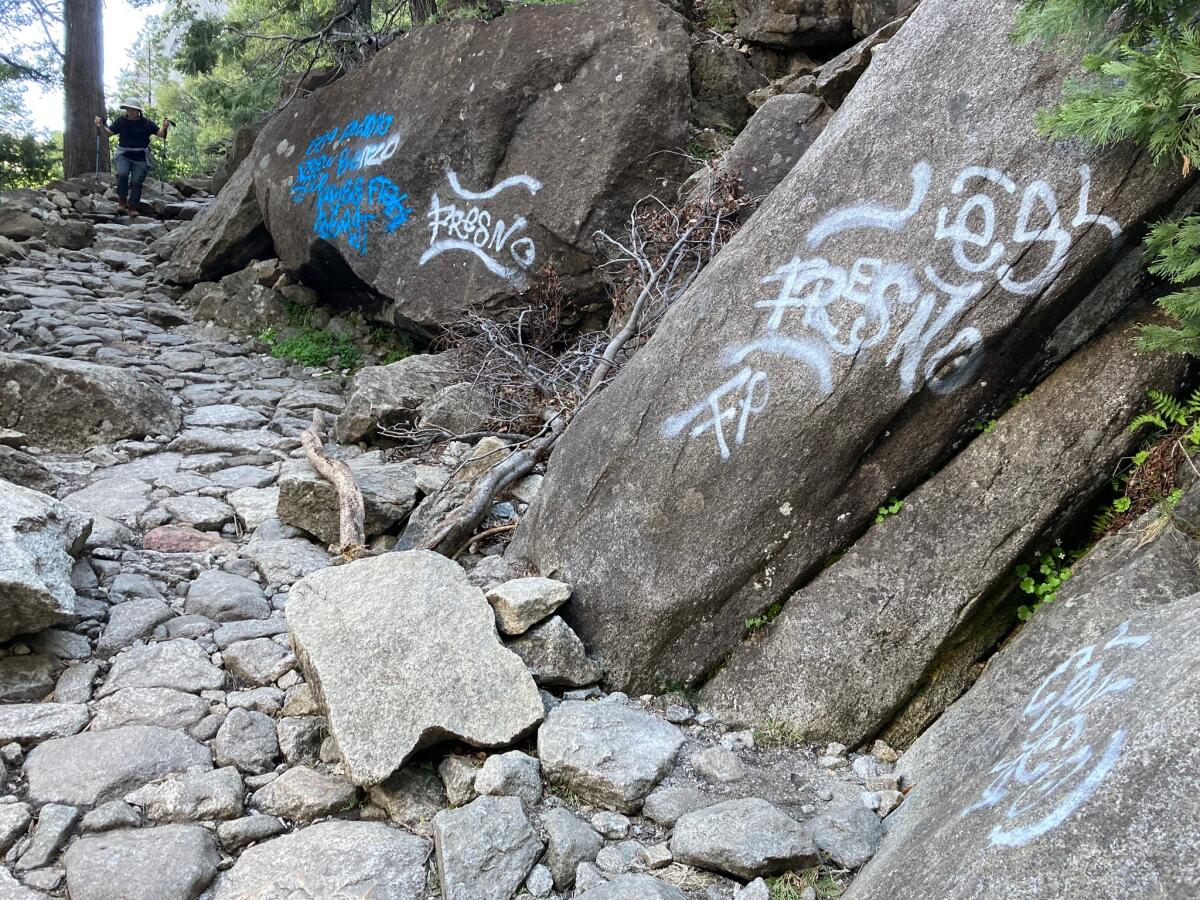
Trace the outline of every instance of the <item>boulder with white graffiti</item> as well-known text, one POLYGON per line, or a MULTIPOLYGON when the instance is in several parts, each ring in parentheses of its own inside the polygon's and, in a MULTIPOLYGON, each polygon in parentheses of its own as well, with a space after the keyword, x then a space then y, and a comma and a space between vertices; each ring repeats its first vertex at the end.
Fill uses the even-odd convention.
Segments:
MULTIPOLYGON (((984 676, 904 755, 898 771, 911 788, 902 806, 888 818, 889 837, 846 895, 847 900, 905 900, 978 897, 981 884, 989 895, 1020 900, 1048 897, 1188 897, 1200 895, 1200 873, 1193 863, 1200 845, 1200 612, 1197 543, 1171 524, 1156 523, 1157 511, 1093 550, 1052 604, 1039 610, 1021 633, 990 661, 984 676)), ((1194 492, 1182 514, 1195 514, 1194 492)))
MULTIPOLYGON (((1086 512, 1095 490, 1140 440, 1127 429, 1151 389, 1174 393, 1187 366, 1179 356, 1133 350, 1145 309, 1087 345, 956 456, 944 469, 905 498, 902 509, 879 523, 838 560, 792 597, 769 627, 740 645, 704 689, 703 700, 724 720, 784 724, 792 736, 819 743, 834 741, 858 747, 889 724, 929 679, 928 671, 949 656, 970 672, 979 658, 963 652, 963 645, 993 644, 966 638, 991 629, 997 603, 1012 583, 1012 567, 1031 554, 1042 535, 1086 512)), ((949 690, 921 699, 922 726, 957 697, 949 690)), ((998 613, 1004 624, 1015 624, 1015 610, 998 613)))
POLYGON ((863 530, 889 495, 901 496, 946 458, 959 441, 1096 330, 1113 311, 1087 294, 1140 221, 1179 192, 1180 182, 1128 148, 1104 153, 1047 141, 1035 131, 1035 112, 1053 103, 1070 72, 1054 57, 1010 41, 1017 0, 926 0, 885 47, 819 139, 666 316, 654 337, 606 390, 580 411, 555 451, 543 487, 516 535, 513 553, 537 571, 570 582, 576 590, 568 617, 613 682, 628 688, 699 679, 737 645, 745 621, 791 593, 863 530), (1070 316, 1069 339, 1053 333, 1070 316))
POLYGON ((399 326, 429 330, 460 319, 468 309, 498 309, 511 304, 552 266, 568 283, 591 284, 597 229, 619 229, 637 199, 680 180, 691 103, 687 36, 683 19, 657 0, 588 0, 578 4, 521 7, 490 23, 462 19, 423 27, 394 42, 366 66, 294 104, 267 124, 251 156, 257 191, 280 261, 308 282, 378 306, 399 326))

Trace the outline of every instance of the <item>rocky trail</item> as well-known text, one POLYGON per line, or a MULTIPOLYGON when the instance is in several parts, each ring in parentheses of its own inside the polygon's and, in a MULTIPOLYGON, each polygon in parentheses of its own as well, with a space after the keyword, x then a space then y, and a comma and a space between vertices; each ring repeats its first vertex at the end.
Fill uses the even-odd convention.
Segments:
MULTIPOLYGON (((316 408, 335 415, 346 406, 344 377, 271 358, 257 343, 196 319, 177 288, 157 280, 154 243, 169 230, 163 223, 99 224, 93 246, 72 251, 28 242, 0 274, 7 422, 0 464, 5 530, 4 591, 26 593, 22 621, 6 616, 0 655, 0 745, 4 768, 0 836, 2 897, 273 897, 277 896, 506 897, 521 888, 538 897, 767 897, 760 874, 807 867, 814 882, 835 883, 871 856, 882 837, 880 818, 901 801, 890 748, 852 757, 839 745, 818 754, 722 725, 682 694, 633 698, 597 689, 600 670, 556 611, 570 595, 569 587, 547 579, 511 579, 500 556, 473 556, 470 572, 425 550, 395 553, 338 566, 322 542, 276 516, 282 489, 289 516, 336 541, 336 500, 304 462, 300 439, 316 408), (427 671, 428 680, 395 685, 396 647, 424 644, 404 672, 427 671), (519 748, 489 755, 454 742, 423 751, 431 733, 519 748), (432 606, 389 622, 397 590, 427 598, 432 606), (297 661, 298 642, 323 683, 324 709, 297 661), (48 574, 68 551, 79 554, 64 585, 48 574), (342 751, 332 735, 327 715, 339 716, 342 751)), ((457 463, 390 464, 381 452, 349 454, 365 488, 372 530, 394 530, 424 486, 453 476, 457 463)))

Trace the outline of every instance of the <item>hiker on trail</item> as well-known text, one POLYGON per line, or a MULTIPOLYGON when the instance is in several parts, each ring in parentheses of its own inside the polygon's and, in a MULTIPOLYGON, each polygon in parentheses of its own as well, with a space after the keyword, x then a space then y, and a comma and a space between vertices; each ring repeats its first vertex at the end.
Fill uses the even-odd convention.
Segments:
POLYGON ((165 119, 161 128, 155 123, 144 117, 140 99, 128 98, 120 106, 124 113, 107 126, 98 115, 94 122, 105 136, 118 135, 118 148, 115 156, 117 177, 118 209, 128 211, 130 217, 135 217, 140 209, 142 187, 150 168, 149 146, 151 137, 156 136, 166 139, 169 126, 173 124, 170 119, 165 119))

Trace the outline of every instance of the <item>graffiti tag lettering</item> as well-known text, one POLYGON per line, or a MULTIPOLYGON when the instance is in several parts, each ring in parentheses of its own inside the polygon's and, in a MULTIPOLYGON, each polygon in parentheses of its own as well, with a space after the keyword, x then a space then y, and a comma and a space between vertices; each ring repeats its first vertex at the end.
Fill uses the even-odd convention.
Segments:
POLYGON ((407 197, 389 177, 361 174, 363 170, 383 164, 397 152, 401 139, 400 133, 391 133, 393 118, 390 114, 370 113, 362 118, 351 120, 341 127, 328 130, 310 141, 304 158, 299 164, 291 185, 290 194, 293 203, 300 203, 314 197, 313 233, 328 241, 343 236, 350 247, 362 255, 367 254, 370 224, 379 221, 385 233, 391 233, 406 223, 414 212, 407 204, 407 197), (358 142, 374 138, 384 138, 365 145, 358 142))
POLYGON ((1103 671, 1114 650, 1140 648, 1152 639, 1148 635, 1129 635, 1129 622, 1123 623, 1114 637, 1098 649, 1094 644, 1079 649, 1055 668, 1032 695, 1021 716, 1028 725, 1028 733, 1018 754, 993 766, 994 781, 983 791, 981 800, 961 812, 960 818, 1004 804, 1003 822, 992 827, 989 841, 996 846, 1019 847, 1054 829, 1091 797, 1118 762, 1127 738, 1124 728, 1097 735, 1090 725, 1087 714, 1099 707, 1099 700, 1130 690, 1136 679, 1103 671))
POLYGON ((422 266, 444 253, 455 251, 463 251, 473 254, 494 274, 519 287, 526 279, 526 272, 536 259, 536 248, 531 237, 523 233, 527 226, 527 219, 521 215, 509 224, 480 204, 511 188, 523 188, 534 196, 541 188, 541 183, 526 175, 512 176, 479 193, 462 188, 456 173, 447 171, 447 182, 455 197, 464 203, 443 202, 437 193, 433 195, 426 217, 431 234, 430 243, 418 262, 422 266))
MULTIPOLYGON (((711 430, 721 459, 730 458, 731 448, 744 443, 749 418, 767 412, 765 359, 782 358, 805 366, 822 397, 835 389, 834 358, 865 359, 873 348, 886 346, 885 364, 896 367, 900 392, 906 396, 924 387, 943 395, 963 387, 974 378, 983 360, 983 335, 977 327, 960 321, 990 284, 1020 296, 1041 294, 1063 272, 1078 229, 1097 224, 1115 237, 1122 232, 1116 220, 1089 211, 1091 171, 1085 164, 1078 169, 1080 187, 1075 210, 1068 227, 1053 190, 1044 180, 1035 180, 1021 189, 1007 174, 989 167, 967 166, 955 175, 948 190, 954 201, 937 209, 931 243, 948 247, 954 270, 940 271, 932 265, 863 256, 844 266, 824 256, 795 256, 759 281, 774 292, 753 302, 765 314, 759 332, 750 339, 725 347, 717 361, 722 368, 740 367, 738 374, 714 388, 703 400, 666 419, 661 429, 665 437, 698 437, 711 430), (1000 236, 998 199, 1017 206, 1010 233, 1000 236), (1035 271, 1015 272, 1018 261, 1024 270, 1040 265, 1035 271), (730 436, 724 426, 736 423, 730 436)), ((804 244, 814 253, 836 234, 864 230, 902 233, 925 206, 933 185, 933 168, 921 161, 910 171, 911 195, 902 208, 866 200, 820 217, 805 235, 804 244)))

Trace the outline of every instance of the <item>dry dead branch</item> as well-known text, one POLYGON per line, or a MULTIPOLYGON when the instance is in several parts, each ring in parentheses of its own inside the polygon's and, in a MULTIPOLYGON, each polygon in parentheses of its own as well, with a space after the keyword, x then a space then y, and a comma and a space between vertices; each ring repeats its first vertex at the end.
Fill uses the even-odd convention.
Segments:
POLYGON ((322 411, 314 408, 312 425, 301 435, 301 442, 307 457, 314 470, 332 484, 337 492, 339 515, 339 553, 349 561, 363 556, 367 550, 365 543, 365 510, 363 496, 350 468, 344 461, 332 458, 324 451, 324 425, 322 411))
MULTIPOLYGON (((580 407, 599 392, 629 357, 649 339, 661 318, 737 230, 740 210, 746 205, 733 178, 714 179, 704 196, 673 208, 654 197, 643 198, 630 213, 627 235, 620 240, 601 232, 595 237, 610 258, 600 266, 608 281, 615 320, 622 323, 614 336, 597 331, 570 338, 564 335, 562 294, 552 276, 541 279, 551 287, 538 304, 527 308, 510 321, 500 322, 475 314, 452 332, 447 342, 458 349, 460 368, 491 404, 490 428, 498 435, 521 436, 509 455, 486 472, 474 485, 465 502, 440 524, 423 546, 454 557, 466 546, 497 497, 548 457, 553 446, 580 407)), ((438 442, 463 438, 440 429, 410 428, 383 432, 411 447, 427 448, 438 442)))

